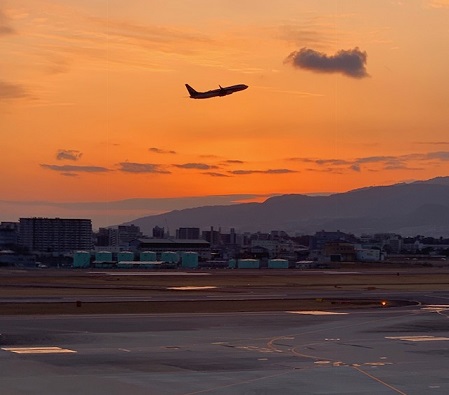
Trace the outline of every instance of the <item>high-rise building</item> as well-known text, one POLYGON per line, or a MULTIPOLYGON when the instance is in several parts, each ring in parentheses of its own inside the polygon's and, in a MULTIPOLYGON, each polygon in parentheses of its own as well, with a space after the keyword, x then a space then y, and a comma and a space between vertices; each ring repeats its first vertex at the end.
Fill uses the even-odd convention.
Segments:
POLYGON ((90 250, 92 247, 92 224, 90 219, 75 219, 53 218, 38 218, 20 218, 19 223, 19 241, 20 245, 27 248, 31 251, 62 253, 79 250, 90 250))
POLYGON ((102 246, 128 247, 130 242, 143 236, 139 226, 131 225, 119 225, 118 227, 112 228, 100 228, 96 236, 96 246, 102 246))
POLYGON ((164 227, 155 226, 152 231, 152 234, 153 238, 157 238, 162 239, 165 237, 165 231, 164 227))
POLYGON ((200 230, 199 228, 191 227, 183 227, 176 230, 176 239, 195 240, 200 239, 200 230))
POLYGON ((17 245, 18 235, 19 223, 15 222, 0 222, 0 248, 5 247, 10 248, 17 245))

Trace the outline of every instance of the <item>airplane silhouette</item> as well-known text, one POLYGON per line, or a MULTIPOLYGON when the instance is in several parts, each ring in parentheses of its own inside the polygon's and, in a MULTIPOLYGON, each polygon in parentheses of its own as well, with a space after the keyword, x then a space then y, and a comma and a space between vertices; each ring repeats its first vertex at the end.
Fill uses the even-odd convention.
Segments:
POLYGON ((194 89, 189 85, 185 84, 186 87, 190 95, 190 98, 197 99, 203 99, 215 97, 219 97, 229 95, 235 92, 241 91, 246 89, 249 87, 245 84, 241 84, 225 87, 221 87, 219 84, 219 89, 211 90, 204 92, 199 92, 194 89))

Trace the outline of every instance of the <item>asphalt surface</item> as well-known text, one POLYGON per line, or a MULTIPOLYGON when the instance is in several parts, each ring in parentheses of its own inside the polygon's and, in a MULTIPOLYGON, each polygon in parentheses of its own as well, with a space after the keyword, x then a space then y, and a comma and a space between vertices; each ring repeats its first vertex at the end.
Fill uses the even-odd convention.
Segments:
POLYGON ((337 314, 318 315, 287 312, 207 314, 45 316, 0 316, 1 347, 0 352, 0 394, 153 394, 157 395, 230 394, 420 394, 449 394, 449 379, 447 368, 449 353, 449 306, 409 306, 401 308, 342 310, 337 314))

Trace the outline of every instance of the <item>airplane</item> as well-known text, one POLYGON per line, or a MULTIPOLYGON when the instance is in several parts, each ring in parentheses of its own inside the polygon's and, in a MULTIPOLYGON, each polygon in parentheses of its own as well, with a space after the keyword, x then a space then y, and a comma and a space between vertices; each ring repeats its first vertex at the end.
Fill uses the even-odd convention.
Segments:
POLYGON ((197 99, 205 99, 209 98, 229 95, 235 92, 241 91, 246 89, 249 87, 245 84, 241 84, 225 87, 221 87, 219 84, 219 89, 211 90, 204 92, 199 92, 194 89, 189 85, 185 84, 186 87, 190 95, 190 98, 197 99))

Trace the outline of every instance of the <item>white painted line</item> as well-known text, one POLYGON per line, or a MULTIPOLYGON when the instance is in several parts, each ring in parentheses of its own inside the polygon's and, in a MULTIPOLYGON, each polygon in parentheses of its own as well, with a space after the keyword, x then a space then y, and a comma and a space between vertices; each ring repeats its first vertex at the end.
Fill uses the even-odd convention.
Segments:
POLYGON ((447 305, 428 305, 425 307, 423 308, 448 308, 449 310, 449 305, 445 304, 447 305))
POLYGON ((415 342, 436 341, 449 341, 449 337, 445 337, 425 336, 396 336, 394 337, 385 337, 386 339, 397 340, 408 341, 415 342))
POLYGON ((313 315, 346 315, 350 313, 342 312, 337 312, 319 311, 286 311, 287 313, 294 314, 313 315))
POLYGON ((345 275, 356 274, 360 274, 360 272, 354 271, 344 271, 346 272, 340 271, 324 271, 321 273, 330 274, 341 274, 345 275))
POLYGON ((214 289, 218 288, 215 286, 181 286, 177 287, 169 287, 165 289, 172 290, 181 290, 185 291, 196 290, 201 290, 214 289))
MULTIPOLYGON (((87 272, 90 274, 99 274, 113 276, 199 276, 210 275, 210 273, 200 273, 180 272, 87 272)), ((152 269, 148 269, 146 270, 150 270, 152 269)))
POLYGON ((439 311, 443 311, 449 309, 449 305, 428 305, 426 306, 421 308, 422 310, 439 311))
POLYGON ((77 353, 77 351, 72 350, 68 349, 64 349, 59 347, 24 347, 16 348, 4 347, 6 348, 1 348, 2 350, 19 354, 45 354, 68 353, 77 353))

